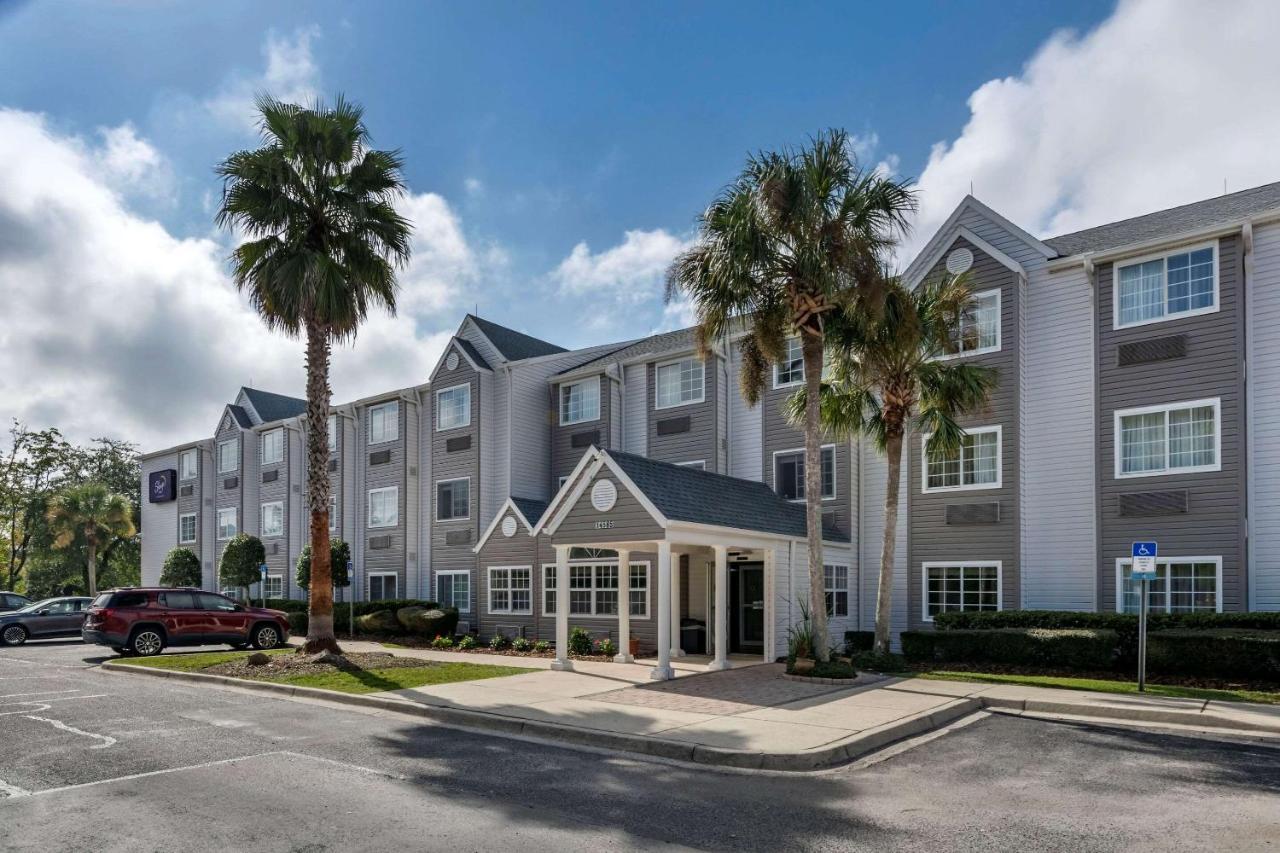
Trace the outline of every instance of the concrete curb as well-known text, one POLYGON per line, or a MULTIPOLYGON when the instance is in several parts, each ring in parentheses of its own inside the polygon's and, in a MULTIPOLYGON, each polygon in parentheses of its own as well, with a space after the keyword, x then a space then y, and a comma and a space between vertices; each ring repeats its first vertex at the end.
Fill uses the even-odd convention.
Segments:
POLYGON ((1198 710, 1184 710, 1087 704, 1061 701, 978 696, 985 708, 1006 712, 1110 719, 1118 721, 1184 725, 1205 728, 1238 731, 1252 731, 1280 735, 1280 724, 1270 725, 1218 714, 1207 708, 1208 702, 1198 710))

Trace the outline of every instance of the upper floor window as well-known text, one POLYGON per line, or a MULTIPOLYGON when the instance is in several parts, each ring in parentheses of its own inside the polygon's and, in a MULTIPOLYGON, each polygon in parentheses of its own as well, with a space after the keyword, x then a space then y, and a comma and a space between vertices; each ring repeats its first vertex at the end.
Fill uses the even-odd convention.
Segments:
POLYGON ((999 488, 1001 484, 1001 451, 1002 431, 1000 426, 969 428, 954 452, 929 454, 930 435, 925 435, 922 442, 922 468, 924 472, 923 492, 950 490, 999 488))
POLYGON ((338 446, 337 423, 337 414, 330 414, 327 420, 327 447, 330 453, 337 452, 338 446))
POLYGON ((776 388, 803 383, 805 379, 802 346, 800 337, 787 338, 783 359, 775 366, 774 375, 774 387, 776 388))
POLYGON ((1220 470, 1220 398, 1203 400, 1116 411, 1115 416, 1116 456, 1115 466, 1117 478, 1220 470))
POLYGON ((237 535, 238 529, 237 509, 235 507, 218 509, 216 514, 217 528, 217 540, 223 540, 231 539, 237 535))
POLYGON ((971 305, 961 314, 958 325, 953 332, 953 339, 956 349, 956 355, 972 355, 998 351, 1001 347, 1001 292, 998 288, 974 294, 971 305))
POLYGON ((368 490, 368 528, 394 527, 398 525, 398 487, 392 487, 374 489, 368 490))
POLYGON ((1218 307, 1218 294, 1216 244, 1210 244, 1173 254, 1142 258, 1115 265, 1115 327, 1120 328, 1216 311, 1218 307))
MULTIPOLYGON (((1156 569, 1156 579, 1148 583, 1148 603, 1150 611, 1160 613, 1213 612, 1221 610, 1220 587, 1222 560, 1221 556, 1182 558, 1158 558, 1156 569)), ((1131 560, 1124 559, 1117 561, 1117 612, 1137 613, 1140 606, 1140 583, 1131 579, 1131 560)))
POLYGON ((437 404, 436 409, 436 430, 440 431, 469 426, 471 421, 470 383, 439 390, 436 395, 437 404))
POLYGON ((470 478, 461 478, 459 479, 438 481, 436 485, 436 517, 437 521, 464 520, 469 518, 469 494, 470 478))
POLYGON ((656 375, 656 408, 668 408, 685 404, 702 402, 704 398, 704 363, 696 357, 687 357, 677 361, 657 366, 656 375))
POLYGON ((398 401, 391 401, 370 408, 368 412, 369 426, 369 445, 398 440, 398 401))
POLYGON ((217 447, 218 467, 218 473, 228 473, 238 470, 239 456, 239 439, 232 439, 227 441, 220 442, 217 447))
POLYGON ((267 537, 283 536, 284 519, 283 508, 283 501, 265 502, 261 506, 261 536, 267 537))
POLYGON ((581 381, 560 386, 560 425, 568 425, 595 420, 600 417, 600 377, 592 377, 581 381))
POLYGON ((283 461, 284 455, 284 433, 283 428, 277 428, 261 433, 261 460, 263 465, 274 464, 283 461))
POLYGON ((194 448, 183 451, 179 457, 179 476, 181 480, 189 480, 197 478, 198 464, 198 451, 194 448))
POLYGON ((339 531, 338 500, 337 495, 331 494, 329 500, 329 529, 331 533, 335 533, 339 531))
MULTIPOLYGON (((799 501, 805 499, 805 470, 803 449, 774 453, 775 475, 775 491, 785 499, 799 501)), ((835 464, 835 445, 826 445, 821 448, 821 481, 822 489, 821 496, 823 500, 835 499, 836 495, 835 464)))
POLYGON ((197 513, 186 513, 179 516, 179 535, 178 540, 180 544, 188 544, 195 543, 197 538, 197 513))

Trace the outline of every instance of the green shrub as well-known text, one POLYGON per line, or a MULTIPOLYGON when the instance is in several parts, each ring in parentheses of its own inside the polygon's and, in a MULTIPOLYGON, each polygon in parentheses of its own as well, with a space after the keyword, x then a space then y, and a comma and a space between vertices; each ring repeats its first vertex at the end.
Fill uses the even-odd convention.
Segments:
POLYGON ((260 567, 266 560, 265 549, 261 540, 252 535, 241 533, 232 538, 225 547, 220 561, 219 572, 219 581, 223 588, 246 588, 260 581, 260 567))
POLYGON ((1251 679, 1280 682, 1280 631, 1266 631, 1243 629, 1197 630, 1176 629, 1149 633, 1148 639, 1148 667, 1151 672, 1166 674, 1251 679))
POLYGON ((853 653, 852 658, 852 664, 856 669, 880 672, 903 672, 908 670, 909 666, 904 656, 892 653, 877 655, 868 650, 853 653))
POLYGON ((474 649, 478 644, 476 637, 469 634, 461 637, 457 643, 457 648, 464 651, 474 649))
POLYGON ((798 658, 813 658, 815 649, 813 629, 810 612, 806 602, 800 601, 801 621, 794 626, 788 628, 788 660, 790 669, 790 663, 798 658))
POLYGON ((506 649, 510 644, 510 640, 503 633, 499 632, 492 635, 488 645, 491 650, 498 651, 506 649))
POLYGON ((523 637, 513 638, 512 645, 513 650, 523 653, 529 652, 532 648, 533 645, 530 640, 523 637))
MULTIPOLYGON (((805 677, 822 678, 850 679, 855 678, 857 674, 852 664, 833 659, 826 662, 815 662, 813 668, 807 672, 799 674, 805 677)), ((788 674, 792 672, 793 661, 787 667, 788 674)))
POLYGON ((169 551, 165 558, 160 579, 160 585, 168 587, 200 587, 202 583, 202 569, 199 557, 188 548, 176 547, 169 551))
POLYGON ((571 630, 568 642, 568 650, 570 654, 581 656, 587 656, 592 653, 593 645, 592 639, 586 629, 580 627, 576 627, 571 630))
POLYGON ((846 631, 845 636, 845 653, 851 655, 858 652, 869 651, 873 648, 874 642, 874 631, 846 631))
POLYGON ((431 643, 431 647, 437 649, 451 649, 454 645, 453 639, 451 637, 441 635, 434 638, 431 643))
MULTIPOLYGON (((348 576, 347 565, 351 558, 350 546, 342 540, 334 538, 330 540, 331 570, 332 586, 336 587, 345 588, 350 586, 350 580, 348 576)), ((302 550, 296 562, 295 569, 295 579, 298 587, 309 590, 310 582, 311 558, 311 547, 308 543, 302 550)))
POLYGON ((1117 634, 1114 630, 1080 629, 1003 628, 992 630, 909 631, 902 634, 903 655, 910 660, 965 663, 981 662, 1040 667, 1095 670, 1110 669, 1115 665, 1117 634))
POLYGON ((308 602, 305 600, 281 599, 267 599, 265 603, 266 608, 282 611, 288 613, 293 613, 297 612, 304 613, 308 613, 308 602))
POLYGON ((551 650, 551 644, 549 641, 539 639, 533 645, 533 651, 539 653, 545 653, 551 650))
POLYGON ((605 655, 611 657, 617 654, 617 646, 610 638, 605 638, 596 643, 596 652, 601 655, 605 655))
POLYGON ((305 611, 301 612, 288 612, 288 621, 290 633, 295 636, 305 636, 307 632, 309 621, 309 616, 305 611))

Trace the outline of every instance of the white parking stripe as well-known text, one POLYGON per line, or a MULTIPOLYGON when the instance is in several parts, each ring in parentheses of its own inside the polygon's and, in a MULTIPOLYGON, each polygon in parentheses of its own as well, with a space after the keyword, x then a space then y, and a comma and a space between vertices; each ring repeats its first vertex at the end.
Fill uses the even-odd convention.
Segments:
POLYGON ((0 793, 10 798, 17 797, 28 796, 31 792, 19 787, 0 780, 0 793))
POLYGON ((106 697, 112 694, 94 694, 85 696, 52 697, 48 699, 0 703, 0 706, 39 706, 37 707, 22 707, 17 710, 7 711, 0 711, 0 716, 26 714, 35 711, 46 711, 50 709, 52 702, 75 701, 106 697))
POLYGON ((54 728, 74 734, 102 741, 89 749, 106 749, 118 742, 115 738, 108 736, 85 731, 69 725, 59 720, 33 715, 25 715, 27 719, 51 724, 54 728))
POLYGON ((206 762, 192 765, 127 775, 106 779, 31 792, 32 796, 44 795, 92 787, 124 781, 131 781, 144 778, 212 767, 230 764, 257 758, 290 754, 282 751, 273 751, 252 755, 206 762))
POLYGON ((26 696, 55 694, 66 693, 79 693, 80 689, 66 689, 60 690, 36 691, 32 692, 8 694, 0 695, 0 699, 8 699, 26 696))

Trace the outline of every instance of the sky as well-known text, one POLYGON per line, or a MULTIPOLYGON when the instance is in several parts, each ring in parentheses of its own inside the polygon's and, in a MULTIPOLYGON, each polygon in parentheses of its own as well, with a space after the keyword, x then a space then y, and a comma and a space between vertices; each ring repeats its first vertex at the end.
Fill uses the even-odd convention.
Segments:
POLYGON ((0 2, 0 419, 57 427, 76 440, 109 434, 154 449, 207 436, 241 384, 302 396, 302 344, 267 332, 230 281, 227 260, 235 236, 215 229, 218 161, 259 141, 251 102, 258 91, 297 102, 343 94, 363 104, 375 147, 401 149, 409 191, 400 208, 414 222, 413 259, 402 275, 397 315, 374 315, 353 344, 335 351, 332 386, 336 403, 423 382, 467 311, 571 348, 621 340, 689 323, 689 306, 662 300, 665 266, 694 239, 697 215, 755 151, 800 144, 826 127, 846 128, 862 163, 915 181, 921 206, 898 256, 909 260, 968 191, 1038 236, 1049 236, 1280 179, 1280 115, 1267 94, 1280 89, 1280 5, 1271 0, 1089 2, 839 3, 326 2, 193 4, 158 0, 0 2))

